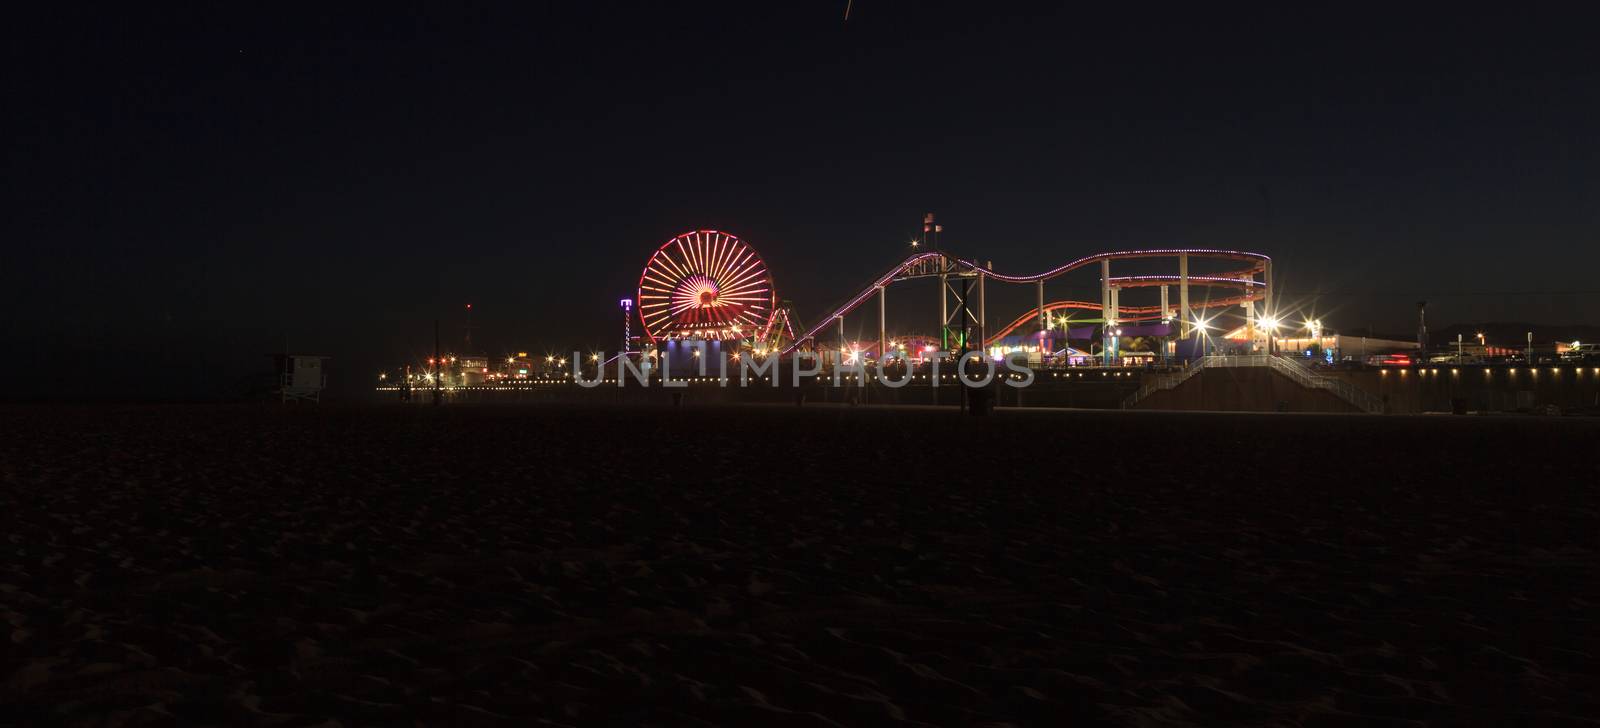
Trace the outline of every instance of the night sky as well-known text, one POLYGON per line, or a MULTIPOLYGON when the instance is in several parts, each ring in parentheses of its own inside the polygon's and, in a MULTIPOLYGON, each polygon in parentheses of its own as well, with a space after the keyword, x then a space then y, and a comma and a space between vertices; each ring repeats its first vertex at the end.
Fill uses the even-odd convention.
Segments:
MULTIPOLYGON (((381 368, 432 351, 432 319, 444 318, 447 343, 459 341, 464 303, 472 302, 482 352, 617 347, 618 308, 652 249, 676 233, 703 227, 730 230, 756 245, 807 323, 900 258, 924 211, 939 214, 946 248, 1024 274, 1099 250, 1144 246, 1228 246, 1274 255, 1283 300, 1313 300, 1332 326, 1411 332, 1416 299, 1430 299, 1429 322, 1600 322, 1600 62, 1589 23, 1507 7, 1504 15, 1273 12, 1170 14, 1153 6, 1122 16, 1004 4, 856 1, 847 22, 840 3, 523 3, 490 12, 441 4, 295 10, 276 4, 12 15, 7 25, 4 289, 7 380, 97 396, 220 397, 283 348, 332 355, 336 386, 356 392, 381 368)), ((991 318, 1009 320, 1031 303, 1031 290, 991 299, 991 318)), ((1093 297, 1092 272, 1052 286, 1051 298, 1093 297)))

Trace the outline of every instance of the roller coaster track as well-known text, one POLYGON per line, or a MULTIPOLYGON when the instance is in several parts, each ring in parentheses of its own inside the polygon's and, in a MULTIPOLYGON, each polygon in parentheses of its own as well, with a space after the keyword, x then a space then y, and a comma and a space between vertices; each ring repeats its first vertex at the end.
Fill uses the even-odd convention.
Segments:
MULTIPOLYGON (((1245 279, 1267 269, 1272 259, 1266 255, 1244 251, 1198 248, 1174 248, 1104 252, 1082 257, 1043 272, 1029 275, 1013 275, 995 272, 972 261, 937 251, 913 254, 875 279, 847 301, 819 319, 817 324, 792 340, 780 353, 787 356, 807 341, 814 341, 818 333, 837 319, 853 311, 879 290, 898 280, 942 274, 950 276, 980 276, 1006 283, 1032 283, 1049 280, 1081 268, 1104 261, 1185 256, 1206 259, 1241 260, 1251 264, 1248 269, 1221 275, 1188 276, 1189 284, 1195 286, 1228 285, 1246 289, 1266 287, 1265 283, 1245 279), (934 264, 943 261, 936 269, 934 264)), ((1181 283, 1180 276, 1134 276, 1110 281, 1124 287, 1154 286, 1181 283)), ((1249 299, 1241 295, 1235 303, 1249 299)), ((1028 316, 1038 316, 1035 308, 1028 316)), ((1091 304, 1096 311, 1100 305, 1091 304)))

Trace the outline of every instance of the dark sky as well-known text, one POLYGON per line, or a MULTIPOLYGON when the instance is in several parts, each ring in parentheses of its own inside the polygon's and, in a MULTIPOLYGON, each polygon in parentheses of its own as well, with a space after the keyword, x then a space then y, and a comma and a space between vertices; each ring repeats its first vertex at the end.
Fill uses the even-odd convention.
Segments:
MULTIPOLYGON (((487 353, 616 345, 617 309, 652 249, 675 233, 706 226, 749 239, 769 261, 781 294, 812 318, 895 261, 926 210, 946 224, 945 247, 1024 273, 1098 250, 1146 245, 1236 246, 1274 255, 1284 300, 1311 300, 1334 325, 1410 331, 1415 299, 1430 298, 1430 322, 1600 321, 1600 67, 1589 23, 1510 7, 1500 15, 1280 11, 1101 14, 1068 7, 858 0, 847 23, 840 3, 521 3, 490 11, 439 4, 296 10, 275 3, 144 11, 84 9, 13 16, 7 30, 4 302, 9 372, 43 372, 84 392, 128 396, 206 396, 225 392, 282 347, 331 354, 340 385, 360 389, 380 367, 430 350, 435 316, 458 341, 463 303, 474 302, 478 340, 487 353)), ((1093 295, 1093 274, 1061 283, 1059 298, 1093 295)), ((994 304, 1007 321, 1032 300, 1025 290, 994 304)))

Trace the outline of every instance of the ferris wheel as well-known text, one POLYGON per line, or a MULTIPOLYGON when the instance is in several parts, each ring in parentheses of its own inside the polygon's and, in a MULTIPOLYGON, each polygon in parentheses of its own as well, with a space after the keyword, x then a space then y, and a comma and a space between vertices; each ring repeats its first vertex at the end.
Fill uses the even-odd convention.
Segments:
POLYGON ((639 281, 637 305, 641 321, 652 342, 675 338, 736 339, 766 336, 773 320, 776 301, 771 275, 758 253, 735 235, 713 230, 699 230, 674 237, 658 248, 648 261, 639 281))

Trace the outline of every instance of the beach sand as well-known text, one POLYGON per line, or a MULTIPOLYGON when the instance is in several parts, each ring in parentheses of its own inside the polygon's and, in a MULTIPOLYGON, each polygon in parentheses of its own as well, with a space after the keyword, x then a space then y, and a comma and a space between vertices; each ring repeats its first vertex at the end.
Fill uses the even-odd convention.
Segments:
POLYGON ((108 406, 0 408, 0 721, 29 725, 1132 725, 1592 725, 1600 712, 1600 559, 1600 422, 1553 418, 1296 416, 1002 411, 981 419, 945 411, 850 408, 566 409, 525 407, 402 407, 108 406))

